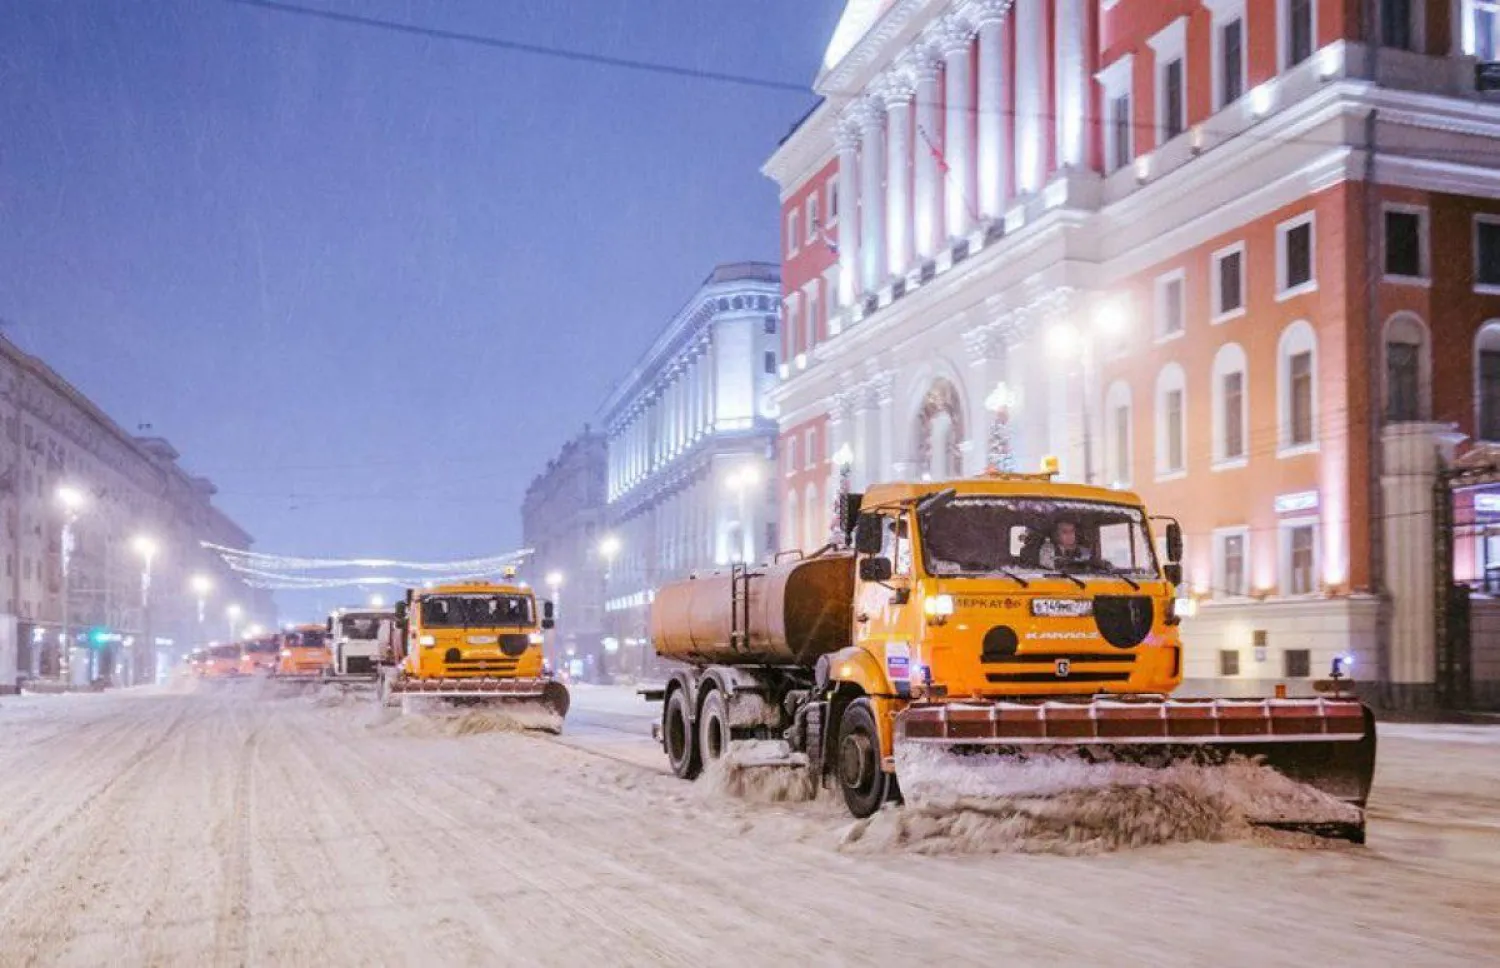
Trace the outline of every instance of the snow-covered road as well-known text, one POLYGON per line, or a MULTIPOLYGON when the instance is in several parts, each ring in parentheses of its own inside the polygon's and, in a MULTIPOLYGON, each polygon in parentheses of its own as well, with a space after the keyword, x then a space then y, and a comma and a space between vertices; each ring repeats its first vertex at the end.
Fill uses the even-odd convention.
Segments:
POLYGON ((191 693, 149 692, 0 699, 0 964, 138 965, 487 964, 547 965, 992 964, 1377 964, 1472 965, 1491 960, 1500 942, 1500 734, 1478 730, 1390 727, 1384 731, 1369 847, 1307 850, 1252 842, 1175 844, 1084 856, 1009 852, 928 856, 889 842, 849 841, 850 821, 833 802, 776 804, 746 801, 671 778, 649 738, 650 710, 625 691, 580 688, 565 736, 463 731, 472 725, 375 717, 369 705, 259 699, 244 690, 191 693))

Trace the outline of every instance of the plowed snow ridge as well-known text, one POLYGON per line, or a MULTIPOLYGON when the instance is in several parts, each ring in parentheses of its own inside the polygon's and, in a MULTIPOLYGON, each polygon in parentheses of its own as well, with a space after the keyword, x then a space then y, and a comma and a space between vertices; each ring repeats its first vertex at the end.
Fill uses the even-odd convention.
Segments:
MULTIPOLYGON (((922 844, 991 844, 998 836, 984 825, 1017 821, 967 808, 931 816, 922 804, 879 816, 851 840, 851 823, 837 800, 751 802, 607 757, 660 758, 647 737, 606 728, 620 714, 575 706, 563 743, 529 732, 415 735, 376 726, 373 706, 258 699, 250 690, 218 690, 182 695, 117 694, 0 699, 0 965, 701 965, 974 963, 1150 965, 1304 963, 1450 965, 1486 964, 1500 942, 1500 839, 1491 825, 1500 810, 1500 784, 1488 744, 1421 739, 1383 739, 1370 847, 1314 851, 1269 849, 1242 841, 1174 843, 1080 858, 1031 853, 928 852, 922 844)), ((1160 816, 1186 807, 1166 800, 1131 807, 1150 843, 1160 816)), ((1027 838, 1037 838, 1036 814, 1024 817, 1027 838)), ((1157 796, 1125 784, 1124 798, 1157 796)), ((1068 815, 1068 831, 1096 829, 1068 815)))

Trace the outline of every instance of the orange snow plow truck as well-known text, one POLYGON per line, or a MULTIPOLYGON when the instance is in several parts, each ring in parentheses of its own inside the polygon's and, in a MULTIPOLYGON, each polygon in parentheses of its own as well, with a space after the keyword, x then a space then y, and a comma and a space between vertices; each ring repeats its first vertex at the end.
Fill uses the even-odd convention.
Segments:
POLYGON ((558 729, 568 710, 570 697, 567 688, 550 674, 543 659, 544 631, 554 626, 554 606, 550 601, 538 602, 531 588, 507 574, 504 583, 469 582, 409 590, 405 599, 395 605, 396 641, 392 664, 383 670, 378 683, 378 699, 383 705, 396 706, 406 697, 423 697, 454 706, 501 705, 532 708, 556 717, 558 729))
POLYGON ((1181 528, 1165 522, 1163 563, 1141 499, 1127 492, 1055 482, 1050 474, 991 474, 971 480, 878 486, 844 501, 842 528, 848 546, 667 584, 657 592, 651 610, 651 637, 658 655, 686 664, 666 683, 657 734, 676 775, 690 779, 741 740, 775 740, 784 762, 805 767, 840 790, 852 814, 864 818, 899 796, 898 753, 911 747, 1010 756, 1066 755, 1156 767, 1187 761, 1212 765, 1242 755, 1341 801, 1334 817, 1278 817, 1267 824, 1363 842, 1365 805, 1374 773, 1375 733, 1372 712, 1341 690, 1339 662, 1319 697, 1250 699, 1169 699, 1184 678, 1175 589, 1181 581, 1181 528))

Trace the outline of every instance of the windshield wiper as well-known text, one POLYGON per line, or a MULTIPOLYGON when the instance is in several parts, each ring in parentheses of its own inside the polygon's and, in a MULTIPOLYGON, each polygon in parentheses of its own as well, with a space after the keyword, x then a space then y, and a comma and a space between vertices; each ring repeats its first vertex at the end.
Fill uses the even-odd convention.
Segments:
POLYGON ((1110 576, 1119 578, 1124 581, 1135 591, 1139 591, 1141 588, 1140 584, 1121 571, 1117 567, 1107 564, 1101 564, 1100 569, 1110 576))
POLYGON ((1059 578, 1063 578, 1075 584, 1079 589, 1087 589, 1087 584, 1076 576, 1064 571, 1056 571, 1058 572, 1045 573, 1043 577, 1059 578))
POLYGON ((1029 582, 1012 571, 1008 569, 1000 568, 999 573, 1017 583, 1023 589, 1029 588, 1029 582))

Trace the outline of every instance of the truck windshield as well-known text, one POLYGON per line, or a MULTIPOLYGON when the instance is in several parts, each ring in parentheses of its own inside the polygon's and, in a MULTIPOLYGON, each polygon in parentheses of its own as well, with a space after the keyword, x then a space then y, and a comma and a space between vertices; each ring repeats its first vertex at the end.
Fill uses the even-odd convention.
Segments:
POLYGON ((244 651, 248 653, 257 654, 275 653, 280 649, 275 640, 265 639, 252 641, 245 646, 244 651))
POLYGON ((447 595, 424 598, 421 603, 421 617, 423 626, 431 628, 453 627, 486 628, 506 626, 524 626, 532 624, 532 603, 530 597, 519 595, 447 595))
POLYGON ((1008 572, 1035 575, 1053 573, 1122 575, 1133 579, 1158 577, 1156 557, 1141 508, 1096 501, 1052 500, 1030 497, 960 496, 920 516, 924 568, 934 576, 988 576, 1008 572))
POLYGON ((372 640, 378 638, 382 619, 378 617, 368 616, 344 616, 341 621, 341 633, 345 638, 359 640, 372 640))
POLYGON ((216 659, 238 659, 240 655, 240 647, 237 645, 229 645, 227 646, 217 646, 209 650, 209 655, 216 659))
POLYGON ((319 630, 293 633, 289 633, 286 637, 286 647, 307 649, 324 648, 327 644, 327 636, 326 632, 319 630))

